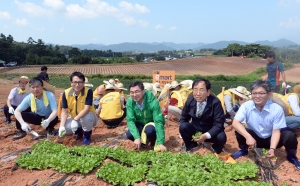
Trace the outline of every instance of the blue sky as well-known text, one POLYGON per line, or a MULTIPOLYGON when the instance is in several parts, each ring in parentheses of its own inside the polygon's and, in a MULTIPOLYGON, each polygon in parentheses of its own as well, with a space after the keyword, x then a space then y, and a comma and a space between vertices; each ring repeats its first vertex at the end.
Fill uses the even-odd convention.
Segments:
POLYGON ((7 36, 11 34, 15 41, 26 41, 30 37, 36 40, 41 39, 47 43, 52 43, 62 45, 98 43, 107 44, 116 44, 126 42, 146 42, 203 43, 211 43, 224 40, 236 40, 248 42, 254 42, 260 40, 265 40, 274 41, 283 38, 293 41, 300 44, 300 0, 253 0, 249 1, 233 0, 222 1, 218 0, 132 0, 122 1, 110 0, 108 1, 92 0, 6 0, 1 2, 0 9, 0 32, 7 36))

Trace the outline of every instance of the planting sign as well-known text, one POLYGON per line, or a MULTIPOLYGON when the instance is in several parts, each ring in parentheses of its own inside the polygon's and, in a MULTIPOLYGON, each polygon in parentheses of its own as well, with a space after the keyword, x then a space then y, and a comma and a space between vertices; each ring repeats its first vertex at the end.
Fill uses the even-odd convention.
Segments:
POLYGON ((166 84, 168 83, 171 84, 171 82, 175 80, 175 71, 168 71, 154 70, 153 73, 153 83, 158 82, 160 83, 162 87, 166 84))

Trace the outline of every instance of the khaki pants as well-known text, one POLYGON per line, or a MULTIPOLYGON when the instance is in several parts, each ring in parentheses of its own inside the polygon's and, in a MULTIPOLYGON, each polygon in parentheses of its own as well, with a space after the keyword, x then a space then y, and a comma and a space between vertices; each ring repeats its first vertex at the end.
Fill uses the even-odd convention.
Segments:
MULTIPOLYGON (((82 118, 78 121, 78 128, 81 128, 82 126, 83 131, 87 132, 92 130, 93 127, 97 124, 98 120, 98 118, 94 113, 90 112, 87 114, 82 118)), ((66 131, 66 135, 74 134, 73 133, 71 129, 71 123, 73 119, 74 118, 68 117, 66 121, 65 127, 66 131)))

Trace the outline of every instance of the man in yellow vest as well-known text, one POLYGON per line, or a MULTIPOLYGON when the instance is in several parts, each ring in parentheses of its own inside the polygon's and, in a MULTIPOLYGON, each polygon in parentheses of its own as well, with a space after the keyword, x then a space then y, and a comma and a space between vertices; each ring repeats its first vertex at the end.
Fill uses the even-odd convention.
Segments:
POLYGON ((249 94, 249 93, 246 88, 242 86, 238 86, 237 88, 232 88, 225 91, 217 95, 222 104, 223 110, 226 111, 225 114, 225 119, 233 119, 239 108, 241 104, 249 99, 247 95, 249 94))
POLYGON ((85 86, 84 88, 85 79, 84 75, 80 72, 73 72, 70 77, 71 87, 65 90, 62 96, 62 104, 61 121, 59 131, 59 136, 61 137, 65 134, 70 134, 74 133, 77 134, 76 140, 83 138, 83 145, 89 145, 92 132, 92 128, 97 124, 98 120, 93 104, 93 91, 85 86))
POLYGON ((47 82, 43 81, 39 78, 36 77, 31 79, 27 85, 30 89, 32 93, 26 96, 21 103, 17 108, 14 113, 16 120, 16 128, 18 129, 18 133, 14 136, 13 135, 13 140, 19 139, 25 137, 27 132, 31 132, 31 128, 27 123, 41 126, 47 130, 47 137, 54 136, 58 132, 54 130, 54 126, 58 123, 57 111, 57 107, 56 100, 54 95, 55 89, 47 82), (22 112, 30 107, 32 112, 22 112))
POLYGON ((172 81, 170 89, 171 93, 170 92, 171 97, 169 103, 169 107, 167 104, 164 109, 162 114, 167 115, 168 113, 174 115, 178 120, 179 121, 181 117, 182 109, 190 93, 188 89, 180 84, 176 81, 172 81))
POLYGON ((110 84, 109 84, 105 86, 106 95, 101 98, 99 104, 99 106, 97 110, 97 114, 102 120, 104 124, 106 124, 109 129, 118 127, 118 126, 123 120, 126 116, 126 109, 124 106, 124 99, 120 96, 122 95, 118 92, 118 88, 110 84))
POLYGON ((300 106, 299 108, 300 102, 300 85, 297 85, 293 87, 294 93, 289 93, 281 97, 281 100, 284 102, 288 109, 288 115, 286 118, 286 125, 292 129, 300 128, 300 106))

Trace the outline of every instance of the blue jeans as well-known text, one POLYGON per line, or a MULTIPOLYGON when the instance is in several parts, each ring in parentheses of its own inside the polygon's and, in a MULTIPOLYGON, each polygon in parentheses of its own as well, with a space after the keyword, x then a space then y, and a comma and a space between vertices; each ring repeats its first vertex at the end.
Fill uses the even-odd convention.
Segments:
POLYGON ((295 129, 300 128, 300 116, 287 116, 286 118, 285 116, 287 126, 291 128, 291 129, 295 129))

